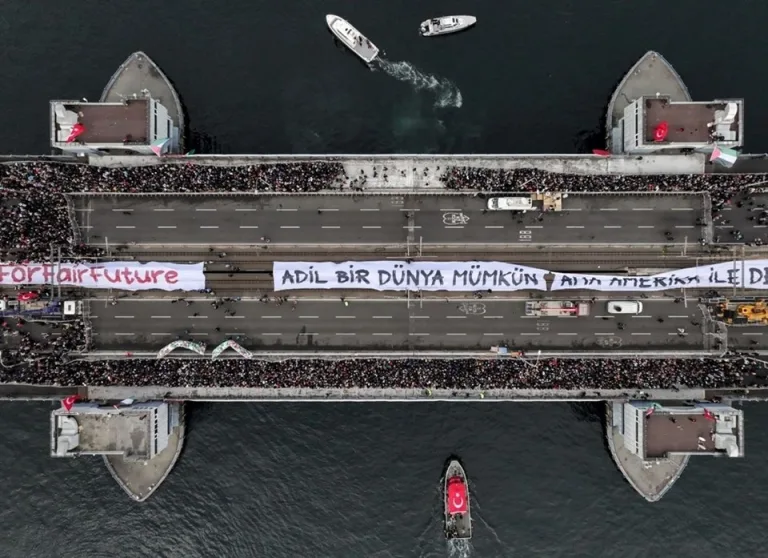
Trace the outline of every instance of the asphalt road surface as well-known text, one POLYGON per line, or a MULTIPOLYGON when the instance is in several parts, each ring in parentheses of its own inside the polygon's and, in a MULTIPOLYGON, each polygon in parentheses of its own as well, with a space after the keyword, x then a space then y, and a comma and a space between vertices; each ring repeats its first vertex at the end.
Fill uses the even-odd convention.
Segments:
POLYGON ((752 243, 758 240, 768 245, 768 223, 762 225, 759 220, 762 213, 768 211, 768 194, 756 194, 752 195, 744 194, 735 197, 729 205, 724 207, 713 223, 714 227, 714 240, 719 243, 741 243, 745 242, 752 243), (743 236, 743 240, 736 240, 734 234, 739 231, 743 236))
POLYGON ((347 306, 339 300, 299 300, 294 307, 291 300, 282 304, 244 301, 222 305, 216 310, 207 300, 196 300, 189 305, 164 299, 134 299, 121 301, 114 306, 102 300, 91 300, 90 307, 94 341, 98 350, 156 350, 178 338, 198 340, 211 346, 230 338, 240 341, 247 349, 262 350, 394 349, 467 350, 485 349, 497 344, 506 344, 510 349, 637 350, 666 349, 699 350, 704 347, 701 312, 694 306, 675 303, 670 299, 646 300, 642 316, 607 316, 605 300, 594 302, 591 316, 568 318, 531 318, 524 315, 524 301, 486 300, 471 302, 437 300, 411 301, 409 306, 406 300, 351 300, 347 306))
POLYGON ((664 234, 671 233, 673 243, 693 243, 703 235, 696 221, 703 217, 703 197, 696 195, 572 195, 564 199, 562 212, 531 211, 526 214, 486 210, 486 200, 479 197, 452 195, 401 195, 241 196, 237 197, 201 196, 124 196, 75 198, 77 215, 84 239, 92 244, 140 244, 163 245, 260 244, 265 237, 273 244, 342 244, 355 245, 413 243, 456 244, 524 243, 549 244, 650 244, 669 243, 664 234))

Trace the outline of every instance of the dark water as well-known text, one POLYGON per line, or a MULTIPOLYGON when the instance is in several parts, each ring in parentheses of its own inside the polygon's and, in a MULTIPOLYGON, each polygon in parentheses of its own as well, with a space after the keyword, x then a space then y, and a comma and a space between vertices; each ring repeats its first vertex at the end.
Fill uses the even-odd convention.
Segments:
POLYGON ((0 555, 7 558, 80 557, 338 557, 590 557, 751 557, 764 555, 764 527, 768 517, 765 463, 768 456, 768 433, 759 427, 768 421, 768 405, 747 405, 747 459, 694 458, 680 481, 659 504, 649 505, 626 484, 604 448, 599 406, 556 404, 227 404, 191 406, 191 436, 178 467, 154 497, 141 506, 131 502, 109 476, 99 459, 60 460, 48 457, 48 404, 3 403, 0 408, 5 440, 0 459, 6 494, 0 513, 0 555), (447 455, 461 455, 470 476, 475 531, 471 547, 461 552, 449 547, 441 535, 439 477, 447 455))
MULTIPOLYGON (((48 457, 48 404, 0 404, 5 446, 0 455, 6 505, 0 508, 0 557, 85 557, 435 557, 467 555, 482 557, 757 556, 765 554, 763 529, 768 513, 765 466, 768 455, 768 406, 747 406, 747 459, 697 459, 662 503, 648 506, 623 480, 605 451, 599 419, 589 408, 536 404, 222 405, 193 407, 190 436, 182 461, 162 489, 145 506, 130 503, 96 459, 55 460, 48 457), (447 547, 440 530, 439 473, 447 455, 461 455, 472 479, 475 537, 469 551, 447 547)), ((235 153, 454 152, 515 153, 580 152, 598 129, 610 91, 633 62, 647 49, 658 49, 674 64, 697 100, 739 95, 747 100, 747 150, 768 151, 768 133, 758 124, 768 119, 765 72, 754 62, 766 59, 765 23, 768 3, 695 0, 626 2, 547 0, 542 2, 296 1, 232 0, 225 2, 135 0, 131 2, 10 0, 0 13, 0 59, 4 77, 1 152, 47 153, 47 101, 53 98, 97 98, 112 72, 133 50, 146 50, 181 90, 198 150, 235 153), (325 13, 335 13, 350 20, 387 52, 385 63, 372 73, 335 45, 323 22, 325 13), (446 39, 422 40, 415 31, 421 19, 447 13, 473 13, 481 22, 474 31, 446 39), (727 16, 728 24, 717 34, 712 22, 727 16)))
POLYGON ((650 48, 662 52, 675 66, 697 101, 730 96, 746 98, 748 151, 768 151, 768 134, 760 123, 768 120, 768 104, 763 95, 767 84, 761 64, 768 50, 764 26, 768 3, 703 0, 619 0, 462 1, 363 0, 230 0, 224 4, 193 0, 133 0, 129 2, 34 0, 7 0, 0 15, 0 61, 4 76, 1 152, 34 153, 48 152, 47 101, 53 98, 97 98, 113 71, 133 50, 145 50, 165 70, 183 96, 198 150, 234 153, 333 153, 397 152, 568 153, 583 151, 588 134, 597 131, 612 89, 637 58, 650 48), (435 106, 444 89, 420 90, 381 71, 370 72, 351 54, 336 48, 323 18, 329 12, 347 18, 387 53, 387 60, 406 63, 451 84, 461 92, 461 108, 435 106), (433 15, 467 12, 478 17, 478 27, 459 36, 425 39, 416 34, 419 22, 433 15), (728 20, 724 30, 715 33, 711 24, 720 14, 728 20))

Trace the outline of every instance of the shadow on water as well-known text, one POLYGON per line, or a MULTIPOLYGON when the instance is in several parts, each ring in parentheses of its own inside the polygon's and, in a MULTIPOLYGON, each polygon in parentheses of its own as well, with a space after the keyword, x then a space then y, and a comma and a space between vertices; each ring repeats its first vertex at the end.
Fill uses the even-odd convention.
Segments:
POLYGON ((605 416, 605 404, 602 402, 588 401, 590 402, 570 402, 568 406, 579 422, 590 422, 594 423, 599 422, 604 422, 605 416))

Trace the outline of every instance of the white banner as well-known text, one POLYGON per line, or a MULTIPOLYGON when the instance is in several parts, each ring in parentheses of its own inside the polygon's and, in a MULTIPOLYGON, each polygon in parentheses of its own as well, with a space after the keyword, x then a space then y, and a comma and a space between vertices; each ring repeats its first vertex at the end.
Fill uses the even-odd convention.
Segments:
POLYGON ((132 291, 158 289, 168 291, 178 290, 191 291, 205 289, 204 263, 184 264, 151 262, 147 263, 131 262, 105 262, 96 264, 42 264, 28 263, 22 264, 0 263, 0 285, 36 285, 55 284, 100 289, 115 289, 132 291))
POLYGON ((752 289, 768 289, 768 260, 742 260, 689 268, 647 276, 621 276, 572 274, 555 272, 551 290, 580 289, 617 292, 645 292, 687 288, 707 288, 738 287, 752 289))
POLYGON ((549 271, 540 269, 497 262, 409 262, 392 260, 388 261, 353 262, 336 263, 328 262, 274 262, 273 267, 275 291, 302 289, 364 289, 402 291, 466 291, 489 290, 495 291, 546 290, 545 276, 549 271))

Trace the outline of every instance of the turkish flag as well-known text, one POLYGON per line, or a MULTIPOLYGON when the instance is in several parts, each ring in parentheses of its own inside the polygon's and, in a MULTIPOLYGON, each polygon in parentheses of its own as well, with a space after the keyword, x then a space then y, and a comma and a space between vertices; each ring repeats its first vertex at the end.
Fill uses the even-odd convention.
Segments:
POLYGON ((65 141, 68 143, 74 142, 79 136, 83 134, 86 130, 85 126, 81 123, 78 122, 73 126, 69 135, 65 141))
POLYGON ((62 405, 65 409, 66 411, 70 411, 74 404, 79 398, 79 396, 77 395, 73 395, 67 397, 61 401, 62 405))
POLYGON ((666 121, 661 121, 654 129, 654 142, 660 142, 665 141, 668 135, 669 129, 669 123, 666 121))

